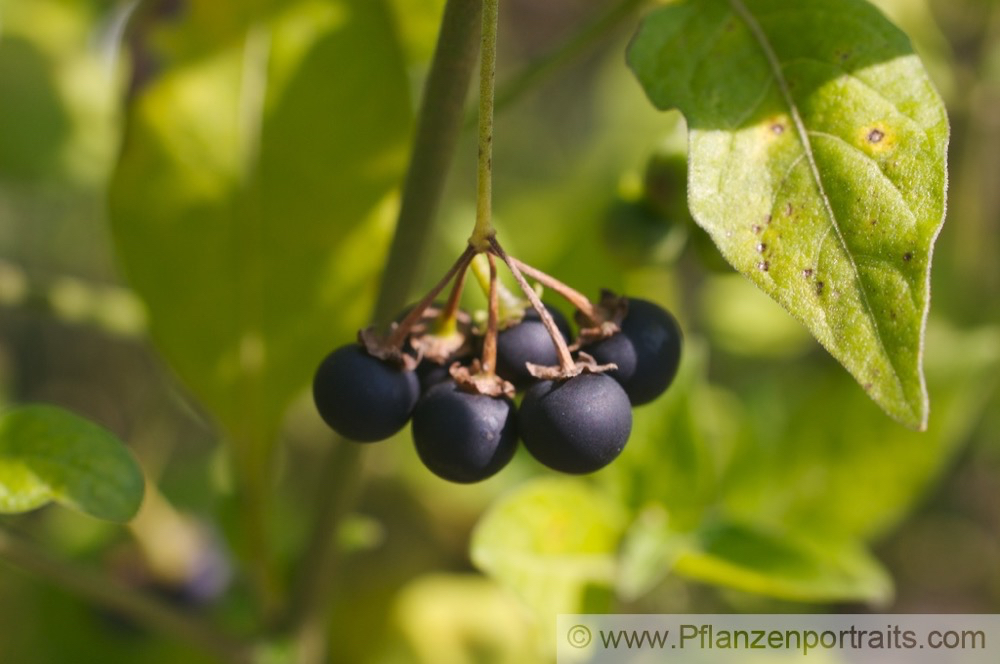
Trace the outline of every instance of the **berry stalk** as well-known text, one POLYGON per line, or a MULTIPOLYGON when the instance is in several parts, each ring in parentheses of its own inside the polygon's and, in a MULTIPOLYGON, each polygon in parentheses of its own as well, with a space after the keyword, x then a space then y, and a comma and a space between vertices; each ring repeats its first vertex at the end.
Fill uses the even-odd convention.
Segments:
POLYGON ((515 279, 537 313, 546 330, 551 338, 556 348, 559 359, 560 368, 568 373, 573 373, 575 363, 569 350, 551 315, 542 303, 534 289, 529 285, 521 272, 517 263, 509 257, 494 237, 489 239, 491 251, 507 265, 515 279))
POLYGON ((513 257, 509 257, 510 262, 514 263, 522 273, 534 279, 545 287, 554 291, 568 301, 592 323, 597 326, 600 322, 593 304, 586 296, 559 280, 513 257))
MULTIPOLYGON (((498 326, 502 327, 505 323, 517 321, 521 318, 524 308, 524 300, 518 297, 506 287, 504 282, 497 280, 498 300, 498 326)), ((484 258, 490 254, 485 254, 482 261, 478 257, 471 262, 470 268, 484 294, 488 299, 490 285, 488 263, 484 258)))
POLYGON ((394 348, 401 348, 409 335, 413 327, 422 317, 427 308, 444 288, 457 275, 463 275, 458 278, 463 279, 466 270, 476 252, 470 244, 440 281, 419 301, 393 331, 388 341, 389 345, 394 348))
POLYGON ((462 292, 463 292, 467 274, 467 269, 462 269, 456 276, 447 301, 434 324, 434 334, 446 334, 454 332, 456 328, 456 317, 462 292))
POLYGON ((481 367, 483 372, 488 375, 494 375, 496 367, 499 301, 498 294, 498 278, 495 257, 491 254, 487 254, 490 270, 488 319, 481 360, 481 367))

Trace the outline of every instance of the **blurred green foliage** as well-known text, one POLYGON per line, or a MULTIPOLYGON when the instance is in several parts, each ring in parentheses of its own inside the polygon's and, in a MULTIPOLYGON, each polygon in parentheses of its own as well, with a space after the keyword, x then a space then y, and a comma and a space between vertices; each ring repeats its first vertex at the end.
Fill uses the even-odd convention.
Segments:
POLYGON ((81 418, 51 406, 31 405, 6 411, 0 417, 0 513, 15 513, 31 511, 53 500, 96 517, 119 522, 127 522, 137 514, 143 495, 143 480, 141 470, 120 441, 107 431, 81 418))
MULTIPOLYGON (((555 612, 585 609, 676 612, 817 610, 976 611, 1000 611, 1000 422, 996 382, 1000 359, 1000 194, 994 184, 1000 173, 1000 4, 983 0, 883 0, 876 3, 909 34, 947 104, 952 127, 949 218, 937 244, 925 361, 931 408, 928 432, 914 434, 889 419, 797 323, 739 276, 718 271, 718 252, 660 191, 647 191, 647 164, 684 155, 685 125, 678 114, 655 112, 625 66, 623 52, 639 18, 634 15, 515 100, 496 117, 495 223, 507 250, 591 295, 605 286, 666 304, 679 316, 686 334, 682 375, 662 399, 636 410, 633 439, 615 464, 590 479, 555 478, 521 452, 502 474, 476 487, 448 485, 423 470, 405 434, 368 448, 346 476, 332 473, 326 459, 344 444, 331 441, 306 397, 312 368, 326 350, 349 340, 370 314, 391 231, 413 114, 444 2, 437 0, 146 1, 0 0, 0 399, 6 404, 47 401, 84 414, 128 443, 163 503, 149 501, 128 529, 52 507, 0 519, 3 528, 120 586, 165 598, 192 619, 256 639, 274 636, 262 649, 270 661, 290 661, 301 643, 279 630, 263 632, 245 533, 244 473, 256 473, 267 527, 262 534, 278 609, 312 569, 303 560, 324 495, 352 483, 362 487, 337 532, 330 616, 320 627, 333 662, 546 662, 555 612), (646 214, 636 234, 614 234, 623 200, 646 214), (668 252, 656 240, 658 222, 671 238, 668 252)), ((80 652, 99 653, 102 662, 216 662, 208 652, 2 565, 0 569, 1 662, 73 661, 80 652)), ((499 77, 508 81, 614 2, 505 0, 502 5, 499 77)), ((454 259, 472 226, 475 138, 467 131, 457 155, 414 298, 454 259)), ((482 308, 482 296, 470 291, 467 306, 482 308)))

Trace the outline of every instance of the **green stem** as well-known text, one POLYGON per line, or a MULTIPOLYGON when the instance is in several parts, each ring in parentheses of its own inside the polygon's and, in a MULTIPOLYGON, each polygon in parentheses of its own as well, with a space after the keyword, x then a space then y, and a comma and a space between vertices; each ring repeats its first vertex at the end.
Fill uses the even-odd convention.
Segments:
POLYGON ((326 661, 327 606, 341 558, 338 546, 337 530, 342 519, 348 513, 360 490, 360 477, 359 466, 361 451, 359 444, 337 437, 320 475, 322 479, 318 495, 313 499, 316 507, 312 539, 298 567, 300 574, 296 580, 286 626, 294 635, 297 644, 296 653, 296 664, 307 664, 326 661))
POLYGON ((200 621, 91 569, 55 558, 32 543, 5 531, 0 531, 0 558, 14 567, 47 579, 97 604, 126 615, 133 620, 162 633, 184 641, 225 662, 236 664, 247 664, 253 661, 252 652, 247 646, 207 626, 200 621))
POLYGON ((492 222, 491 210, 492 200, 492 153, 497 31, 498 23, 498 0, 483 0, 481 40, 479 105, 478 159, 477 172, 477 206, 475 226, 468 243, 481 253, 489 248, 489 240, 496 234, 492 222))
POLYGON ((419 112, 410 163, 402 191, 402 200, 394 235, 372 321, 378 325, 386 325, 405 304, 410 289, 421 271, 429 235, 461 131, 467 94, 475 65, 478 28, 480 17, 481 0, 448 0, 445 7, 437 45, 423 93, 422 107, 419 112))
MULTIPOLYGON (((386 324, 403 307, 418 274, 431 237, 431 229, 463 122, 464 104, 475 67, 481 0, 447 0, 435 53, 426 82, 397 224, 373 318, 377 324, 386 324)), ((296 638, 297 664, 312 664, 327 661, 326 636, 331 592, 336 583, 338 568, 338 547, 335 535, 343 516, 349 509, 358 491, 360 452, 358 445, 340 442, 331 450, 322 474, 321 494, 315 499, 317 507, 309 541, 298 569, 300 574, 284 628, 296 638)))
MULTIPOLYGON (((265 624, 275 619, 284 602, 284 589, 278 577, 270 546, 269 529, 269 507, 271 503, 273 446, 269 441, 276 441, 277 431, 252 428, 251 418, 247 417, 232 430, 229 448, 236 491, 228 498, 238 524, 232 543, 255 597, 254 608, 261 623, 265 624)), ((242 413, 254 413, 260 410, 253 405, 259 403, 260 388, 256 387, 240 393, 242 413)))
MULTIPOLYGON (((518 72, 497 86, 494 107, 495 112, 506 108, 532 88, 586 51, 635 14, 643 5, 648 4, 650 0, 621 0, 547 53, 526 65, 518 72)), ((466 124, 470 126, 476 119, 470 116, 466 124)))

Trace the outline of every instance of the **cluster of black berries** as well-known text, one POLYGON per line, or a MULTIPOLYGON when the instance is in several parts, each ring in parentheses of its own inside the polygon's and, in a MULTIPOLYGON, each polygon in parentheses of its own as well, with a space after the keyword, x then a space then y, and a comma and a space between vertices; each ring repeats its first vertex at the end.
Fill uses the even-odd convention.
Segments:
POLYGON ((469 317, 457 309, 464 273, 475 252, 468 249, 441 283, 397 322, 386 338, 367 330, 359 334, 359 342, 337 348, 324 359, 315 375, 313 388, 316 407, 327 424, 344 437, 361 442, 382 440, 401 430, 412 417, 412 437, 420 459, 433 473, 452 482, 471 483, 491 477, 511 460, 519 438, 538 461, 555 470, 579 475, 603 468, 620 454, 631 432, 631 407, 651 401, 670 386, 680 359, 681 331, 672 314, 649 301, 606 296, 596 305, 551 277, 506 255, 495 241, 488 253, 491 268, 489 320, 484 330, 473 331, 469 317), (532 304, 503 328, 497 312, 497 284, 494 255, 506 262, 532 304), (568 298, 576 307, 580 330, 575 339, 564 316, 542 304, 522 276, 523 271, 568 298), (451 296, 443 307, 431 303, 438 293, 457 274, 451 296), (518 392, 523 392, 519 407, 514 403, 518 392))

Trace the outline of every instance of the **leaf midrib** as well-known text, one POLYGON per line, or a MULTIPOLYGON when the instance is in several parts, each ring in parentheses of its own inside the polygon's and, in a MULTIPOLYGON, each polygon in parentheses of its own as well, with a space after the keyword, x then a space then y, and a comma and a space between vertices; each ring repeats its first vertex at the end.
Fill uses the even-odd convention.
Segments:
POLYGON ((763 29, 741 0, 729 0, 730 6, 748 28, 763 52, 789 112, 825 211, 843 252, 846 257, 857 282, 862 304, 867 315, 872 324, 877 343, 893 370, 893 377, 911 415, 918 416, 904 389, 898 368, 883 339, 863 281, 853 256, 848 247, 843 233, 826 192, 812 148, 809 134, 783 73, 780 61, 763 29))

